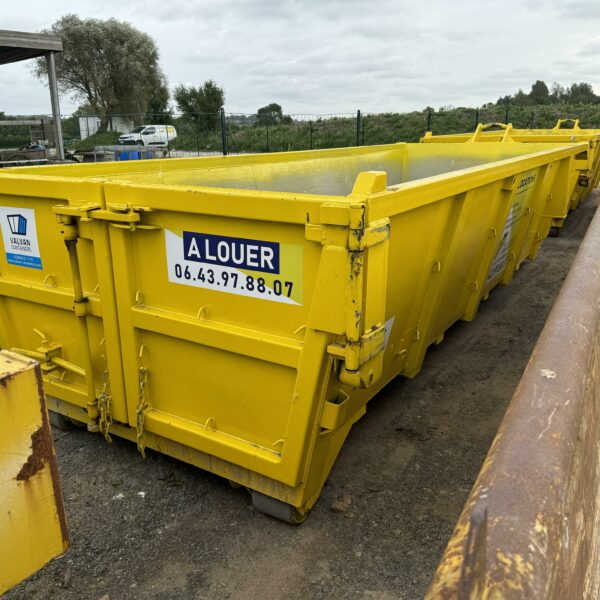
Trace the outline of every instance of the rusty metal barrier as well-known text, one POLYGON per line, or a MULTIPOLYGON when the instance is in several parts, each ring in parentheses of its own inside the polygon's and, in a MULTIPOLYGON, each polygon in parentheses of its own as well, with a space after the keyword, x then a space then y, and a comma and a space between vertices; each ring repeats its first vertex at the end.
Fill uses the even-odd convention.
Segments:
POLYGON ((594 218, 540 337, 457 524, 426 595, 426 599, 488 600, 526 598, 563 600, 600 597, 600 209, 594 218))

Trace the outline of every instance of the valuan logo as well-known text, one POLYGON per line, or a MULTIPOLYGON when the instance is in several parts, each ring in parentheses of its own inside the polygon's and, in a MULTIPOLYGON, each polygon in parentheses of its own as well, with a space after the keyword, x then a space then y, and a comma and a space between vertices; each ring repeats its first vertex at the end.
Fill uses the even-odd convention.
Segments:
POLYGON ((23 215, 19 214, 15 214, 11 215, 7 215, 7 218, 9 225, 10 230, 13 235, 17 235, 24 236, 27 234, 27 219, 23 215))

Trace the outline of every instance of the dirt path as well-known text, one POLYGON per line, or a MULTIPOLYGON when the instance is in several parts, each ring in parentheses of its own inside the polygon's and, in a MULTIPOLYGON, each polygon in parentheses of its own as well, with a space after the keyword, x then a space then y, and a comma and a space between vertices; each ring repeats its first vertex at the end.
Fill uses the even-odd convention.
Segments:
POLYGON ((600 197, 599 193, 570 217, 560 238, 546 240, 537 261, 525 264, 510 286, 496 290, 472 323, 459 323, 448 332, 442 345, 430 349, 422 373, 414 381, 398 378, 370 403, 366 416, 354 427, 318 503, 305 525, 295 528, 253 512, 246 491, 232 489, 226 481, 150 451, 147 461, 140 459, 133 444, 118 440, 108 446, 100 436, 80 431, 56 432, 56 444, 72 541, 71 551, 7 594, 6 598, 111 600, 135 598, 244 599, 414 599, 422 597, 489 446, 600 197))

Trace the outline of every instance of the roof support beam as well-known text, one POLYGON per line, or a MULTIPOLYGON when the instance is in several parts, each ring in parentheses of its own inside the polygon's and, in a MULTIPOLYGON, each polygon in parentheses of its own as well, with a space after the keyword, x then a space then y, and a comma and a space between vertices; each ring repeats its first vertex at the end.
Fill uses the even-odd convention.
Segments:
POLYGON ((57 156, 57 160, 64 161, 64 152, 61 119, 59 101, 55 59, 54 52, 52 51, 46 54, 46 57, 48 69, 48 76, 53 118, 54 126, 54 130, 55 144, 57 156))

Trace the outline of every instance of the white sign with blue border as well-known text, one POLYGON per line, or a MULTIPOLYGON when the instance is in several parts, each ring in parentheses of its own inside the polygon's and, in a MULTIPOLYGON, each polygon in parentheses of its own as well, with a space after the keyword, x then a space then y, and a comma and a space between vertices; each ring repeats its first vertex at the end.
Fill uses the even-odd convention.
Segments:
POLYGON ((6 255, 6 259, 9 264, 42 270, 42 265, 37 236, 35 214, 34 209, 9 207, 0 207, 0 226, 6 255))

